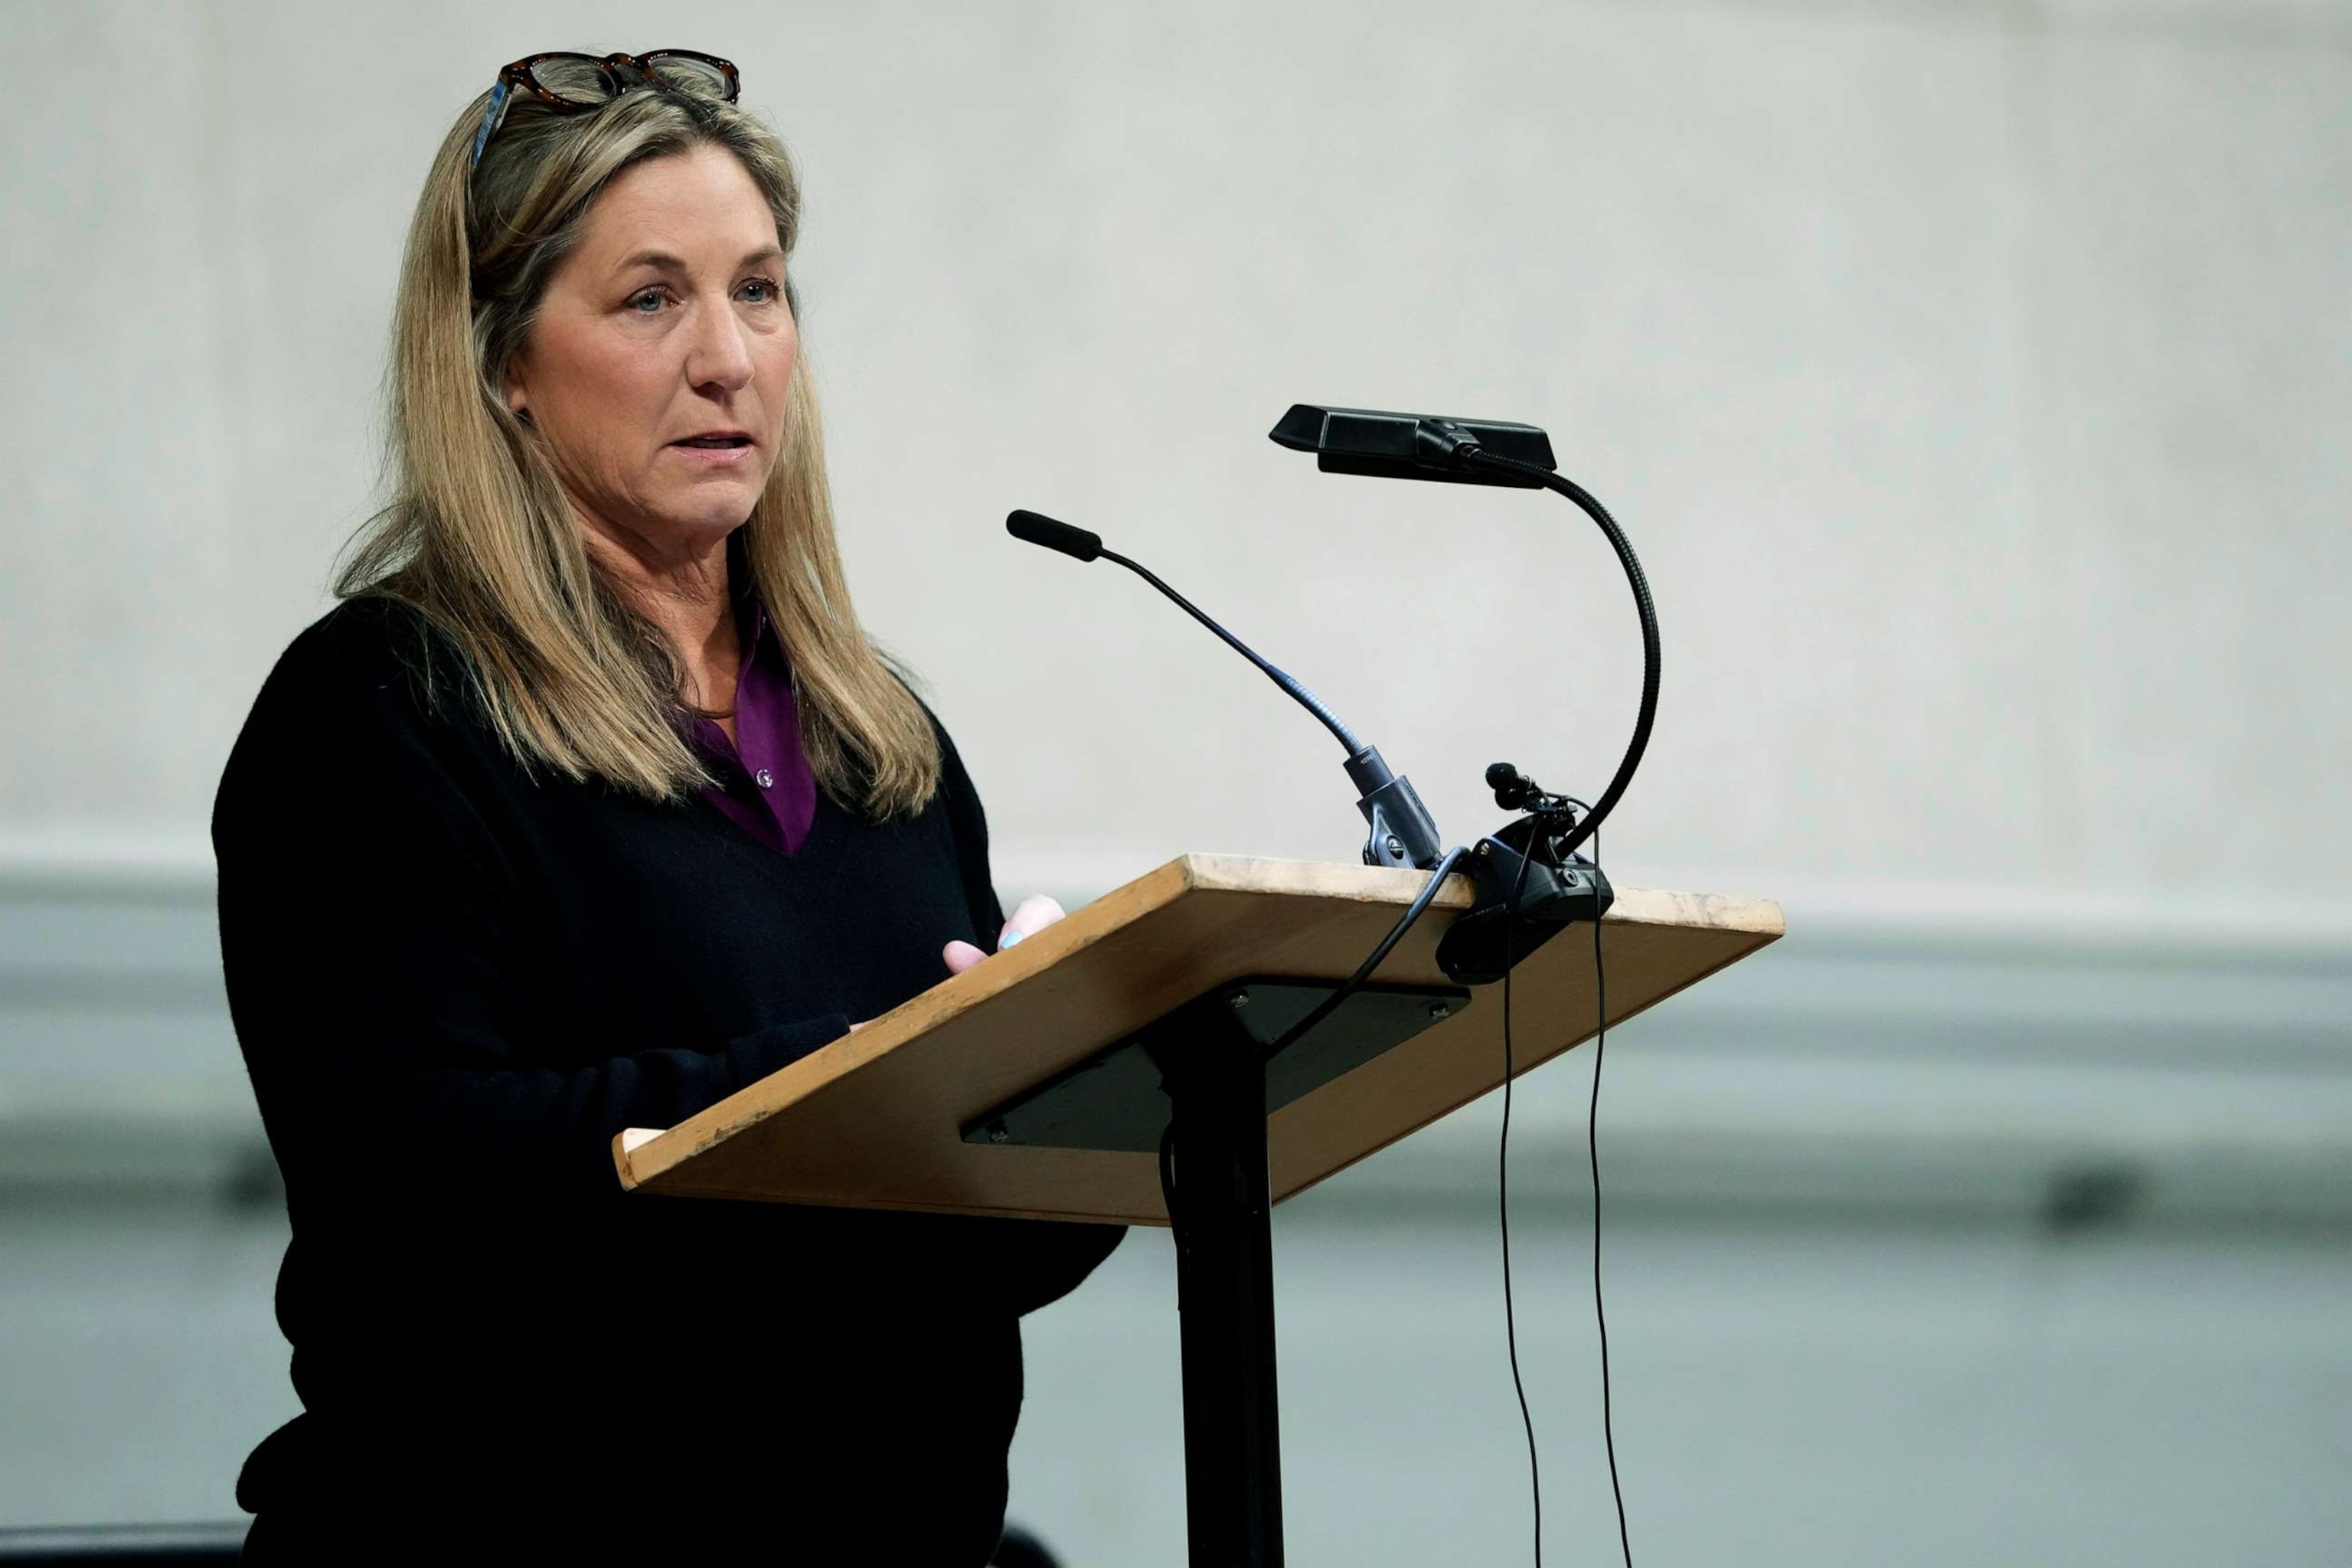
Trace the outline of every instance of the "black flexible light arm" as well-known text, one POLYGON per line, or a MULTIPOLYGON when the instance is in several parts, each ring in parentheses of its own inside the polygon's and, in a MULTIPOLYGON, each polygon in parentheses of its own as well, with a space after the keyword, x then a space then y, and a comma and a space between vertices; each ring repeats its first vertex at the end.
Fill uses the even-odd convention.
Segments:
POLYGON ((1561 843, 1560 853, 1570 853, 1595 832, 1622 798, 1640 763, 1652 733, 1660 683, 1661 651, 1659 632, 1650 588, 1637 558, 1623 531, 1599 501, 1577 483, 1554 471, 1507 457, 1472 443, 1455 449, 1455 458, 1465 467, 1524 477, 1560 494, 1580 507, 1598 524, 1615 552, 1633 593, 1640 624, 1643 650, 1643 679, 1636 721, 1625 752, 1607 786, 1561 843))
POLYGON ((1315 454, 1321 471, 1373 477, 1556 490, 1581 509, 1600 526, 1617 555, 1634 596, 1643 642, 1644 676, 1636 725, 1616 773, 1583 819, 1569 831, 1559 850, 1565 856, 1591 837, 1623 796, 1645 750, 1653 729, 1660 677, 1660 641, 1651 592, 1627 537, 1600 502, 1580 486, 1559 474, 1549 437, 1540 427, 1518 423, 1299 404, 1292 406, 1268 435, 1286 448, 1315 454))

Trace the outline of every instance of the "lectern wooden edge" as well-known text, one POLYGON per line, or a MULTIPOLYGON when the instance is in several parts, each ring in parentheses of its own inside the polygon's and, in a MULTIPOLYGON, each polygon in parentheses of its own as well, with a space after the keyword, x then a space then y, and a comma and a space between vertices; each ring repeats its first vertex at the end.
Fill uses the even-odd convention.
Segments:
MULTIPOLYGON (((1501 986, 1449 987, 1434 959, 1438 936, 1472 901, 1466 878, 1444 888, 1363 994, 1277 1056, 1283 1006, 1303 1010, 1354 970, 1427 881, 1421 872, 1192 854, 1171 862, 671 1129, 624 1131, 613 1144, 623 1184, 650 1194, 1141 1224, 1176 1224, 1190 1561, 1198 1568, 1279 1568, 1282 1539, 1270 1210, 1273 1205, 1491 1089, 1503 1079, 1501 986)), ((1513 1069, 1528 1070, 1590 1037, 1600 1024, 1595 957, 1605 963, 1612 1026, 1776 940, 1785 930, 1779 907, 1767 900, 1623 889, 1600 927, 1570 927, 1512 971, 1513 1069)))
MULTIPOLYGON (((1335 981, 1349 973, 1426 881, 1423 872, 1200 853, 1181 857, 1084 906, 1061 921, 668 1130, 630 1129, 614 1141, 622 1184, 660 1194, 1166 1225, 1155 1159, 1136 1152, 984 1147, 960 1136, 974 1116, 1080 1062, 1202 993, 1250 975, 1335 981)), ((1270 1117, 1272 1195, 1286 1199, 1497 1087, 1502 1076, 1499 986, 1482 987, 1465 1012, 1270 1117)), ((1602 925, 1612 1026, 1778 938, 1785 929, 1780 908, 1769 900, 1623 889, 1602 925)), ((1591 1037, 1597 1025, 1590 927, 1578 926, 1522 963, 1514 976, 1514 1056, 1521 1074, 1591 1037)), ((1467 878, 1456 876, 1374 978, 1388 983, 1444 983, 1433 956, 1438 936, 1472 899, 1467 878)))

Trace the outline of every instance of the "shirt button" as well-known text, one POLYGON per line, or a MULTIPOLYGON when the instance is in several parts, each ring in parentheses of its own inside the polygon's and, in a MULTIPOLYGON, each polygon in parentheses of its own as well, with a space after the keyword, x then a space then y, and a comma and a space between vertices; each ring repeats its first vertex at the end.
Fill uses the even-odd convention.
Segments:
POLYGON ((773 775, 770 770, 762 767, 754 773, 754 782, 763 790, 772 787, 774 781, 773 775))

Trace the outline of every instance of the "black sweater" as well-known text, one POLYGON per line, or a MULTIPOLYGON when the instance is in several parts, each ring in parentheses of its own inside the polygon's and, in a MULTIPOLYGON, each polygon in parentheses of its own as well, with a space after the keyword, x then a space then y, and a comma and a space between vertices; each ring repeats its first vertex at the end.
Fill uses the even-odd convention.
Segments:
POLYGON ((395 1555, 497 1537, 597 1553, 639 1541, 688 1555, 763 1542, 768 1559, 983 1563, 1002 1521, 1007 1451, 1021 1396, 1018 1315, 1070 1290, 1117 1243, 1116 1228, 656 1198, 620 1190, 608 1142, 625 1126, 667 1127, 940 981, 947 940, 991 944, 1001 923, 978 797, 943 732, 943 784, 927 810, 877 825, 825 799, 798 855, 778 856, 702 801, 665 805, 520 769, 480 718, 456 652, 415 613, 381 600, 347 603, 299 637, 264 687, 229 761, 214 815, 224 961, 235 1024, 287 1190, 293 1235, 277 1294, 304 1415, 262 1444, 240 1478, 239 1501, 257 1512, 252 1555, 350 1560, 355 1530, 395 1555))

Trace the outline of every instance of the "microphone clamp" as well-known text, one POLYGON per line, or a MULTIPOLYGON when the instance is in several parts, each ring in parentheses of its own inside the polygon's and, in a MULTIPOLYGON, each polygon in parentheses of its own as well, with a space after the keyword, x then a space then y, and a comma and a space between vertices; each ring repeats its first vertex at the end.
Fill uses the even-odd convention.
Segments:
POLYGON ((1366 745, 1348 758, 1345 768, 1360 796, 1357 805, 1368 822, 1369 835, 1361 855, 1365 865, 1427 868, 1434 865, 1444 851, 1433 817, 1406 776, 1391 773, 1375 746, 1366 745))
POLYGON ((1485 775, 1501 807, 1526 813, 1480 841, 1466 858, 1476 902, 1444 932, 1435 954, 1443 971, 1458 984, 1480 984, 1500 980, 1506 971, 1573 923, 1598 921, 1613 903, 1613 889, 1596 864, 1564 848, 1576 825, 1576 803, 1546 792, 1507 763, 1490 765, 1485 775))

